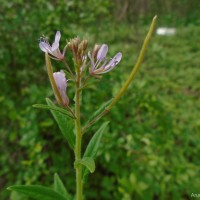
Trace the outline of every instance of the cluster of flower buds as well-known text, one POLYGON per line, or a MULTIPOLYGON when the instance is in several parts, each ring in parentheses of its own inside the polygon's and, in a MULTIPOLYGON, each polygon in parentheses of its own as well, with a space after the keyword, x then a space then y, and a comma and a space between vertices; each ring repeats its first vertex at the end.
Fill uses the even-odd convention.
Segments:
POLYGON ((85 58, 86 50, 88 45, 88 41, 87 40, 83 40, 81 41, 79 37, 77 37, 75 38, 70 40, 67 45, 71 51, 74 57, 76 65, 79 66, 85 61, 86 57, 85 58))
MULTIPOLYGON (((52 45, 50 45, 47 38, 41 37, 40 39, 39 46, 42 51, 46 53, 48 53, 49 57, 50 57, 56 60, 65 61, 65 56, 66 48, 69 48, 73 55, 74 59, 75 66, 79 68, 81 72, 85 70, 86 66, 90 65, 89 69, 89 73, 90 75, 98 78, 99 76, 100 75, 108 72, 115 68, 117 64, 121 61, 122 56, 122 52, 118 52, 112 59, 108 59, 106 58, 108 51, 108 45, 104 44, 100 46, 99 45, 95 45, 92 52, 88 52, 89 61, 87 64, 87 54, 86 49, 87 51, 88 41, 86 40, 79 40, 81 39, 77 37, 75 38, 70 40, 65 47, 62 54, 59 48, 59 44, 61 36, 60 31, 56 31, 55 39, 52 45)), ((62 101, 61 105, 64 106, 68 106, 69 102, 69 100, 66 94, 67 86, 67 80, 63 71, 59 72, 57 72, 53 73, 53 77, 55 81, 58 90, 62 99, 62 101)), ((69 67, 68 70, 71 74, 71 71, 69 67)))

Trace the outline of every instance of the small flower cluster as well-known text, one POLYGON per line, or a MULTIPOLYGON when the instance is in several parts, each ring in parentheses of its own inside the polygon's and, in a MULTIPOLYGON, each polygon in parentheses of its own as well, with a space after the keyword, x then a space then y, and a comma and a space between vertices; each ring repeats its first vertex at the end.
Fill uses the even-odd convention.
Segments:
MULTIPOLYGON (((48 53, 49 57, 56 60, 64 62, 66 65, 68 70, 72 76, 73 77, 75 77, 67 64, 65 60, 65 55, 67 47, 72 53, 74 60, 74 61, 76 68, 76 74, 78 70, 79 71, 84 72, 88 65, 89 67, 89 73, 90 75, 95 77, 99 77, 99 75, 106 73, 114 69, 119 62, 120 62, 122 57, 122 53, 118 52, 113 58, 109 59, 106 58, 108 51, 108 45, 106 44, 102 44, 101 46, 97 45, 95 45, 93 51, 91 52, 86 53, 86 51, 88 44, 87 40, 83 40, 81 41, 78 37, 73 39, 68 42, 63 51, 63 52, 60 51, 59 46, 61 35, 60 31, 56 31, 55 39, 52 45, 50 45, 47 38, 41 37, 39 42, 39 46, 42 51, 46 53, 48 53), (87 56, 89 59, 88 64, 87 61, 87 56)), ((59 71, 61 72, 57 72, 53 73, 53 77, 55 81, 58 90, 62 99, 63 104, 64 106, 68 106, 69 102, 69 100, 66 94, 67 86, 67 80, 63 71, 59 71)))
POLYGON ((47 39, 43 37, 40 38, 39 46, 40 48, 43 52, 47 52, 51 55, 53 59, 59 60, 63 60, 64 59, 65 51, 66 50, 65 48, 62 54, 59 48, 59 44, 61 36, 60 31, 57 31, 55 37, 54 44, 53 42, 52 46, 49 44, 48 39, 47 39))
POLYGON ((106 73, 110 71, 115 68, 115 67, 120 61, 122 57, 122 53, 120 52, 115 55, 109 62, 107 61, 106 56, 108 52, 108 45, 104 44, 103 44, 98 51, 96 57, 94 52, 93 57, 89 51, 88 56, 91 62, 90 73, 92 75, 97 75, 106 73), (96 59, 96 63, 95 61, 96 59))

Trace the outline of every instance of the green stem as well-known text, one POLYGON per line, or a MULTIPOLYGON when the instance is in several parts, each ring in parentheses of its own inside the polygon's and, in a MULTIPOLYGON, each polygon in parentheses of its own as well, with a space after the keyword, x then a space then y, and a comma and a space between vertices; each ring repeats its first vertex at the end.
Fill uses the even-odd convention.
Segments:
POLYGON ((45 59, 46 63, 47 71, 51 85, 55 95, 56 99, 59 104, 63 105, 63 101, 59 91, 57 87, 56 83, 53 76, 53 70, 52 68, 50 59, 48 53, 45 53, 45 59))
POLYGON ((75 77, 70 68, 65 59, 63 59, 63 63, 64 63, 72 78, 73 79, 75 80, 75 77))
MULTIPOLYGON (((79 89, 81 85, 80 71, 78 71, 77 74, 76 88, 75 105, 75 112, 76 118, 75 123, 76 133, 76 137, 75 154, 75 163, 78 163, 81 159, 81 152, 82 134, 81 130, 80 113, 80 91, 79 89)), ((76 167, 76 200, 82 200, 82 189, 83 191, 82 182, 82 166, 79 164, 77 164, 76 167)))
POLYGON ((115 97, 111 103, 111 104, 105 109, 110 110, 114 105, 121 97, 127 89, 130 84, 135 76, 143 60, 147 47, 147 46, 149 42, 155 27, 156 22, 157 18, 157 16, 155 16, 152 21, 150 28, 147 35, 145 39, 141 50, 137 61, 129 77, 118 93, 115 97))

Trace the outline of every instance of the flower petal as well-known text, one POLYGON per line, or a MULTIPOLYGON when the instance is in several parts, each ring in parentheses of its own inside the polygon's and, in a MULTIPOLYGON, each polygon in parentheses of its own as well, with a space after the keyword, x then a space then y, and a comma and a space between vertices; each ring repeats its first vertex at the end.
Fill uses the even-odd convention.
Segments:
POLYGON ((116 66, 121 60, 122 56, 122 53, 120 52, 118 52, 112 59, 108 64, 109 65, 112 67, 116 66))
POLYGON ((45 42, 40 42, 39 45, 40 49, 44 52, 47 52, 47 50, 44 46, 43 43, 45 42))
POLYGON ((122 57, 122 52, 121 54, 120 52, 116 54, 109 62, 105 67, 104 65, 104 68, 105 70, 111 67, 112 68, 116 66, 120 61, 122 57))
POLYGON ((56 51, 52 51, 52 53, 51 53, 54 57, 60 59, 58 60, 62 60, 64 57, 64 56, 60 51, 59 49, 54 50, 56 51))
POLYGON ((44 42, 42 40, 39 44, 39 48, 40 47, 42 51, 51 53, 51 47, 48 42, 44 42))
POLYGON ((62 70, 59 72, 55 72, 53 73, 54 79, 56 83, 56 85, 61 96, 63 105, 65 105, 65 106, 69 104, 69 99, 66 93, 67 87, 67 81, 65 75, 65 74, 62 70))
POLYGON ((108 45, 104 44, 103 44, 99 50, 97 56, 97 60, 102 61, 104 60, 107 54, 108 50, 108 45))
POLYGON ((57 31, 55 37, 54 44, 53 42, 51 50, 54 51, 59 48, 59 43, 61 36, 60 31, 57 31))
POLYGON ((115 68, 116 65, 120 62, 122 57, 122 53, 120 52, 118 52, 110 61, 105 67, 104 65, 104 70, 105 71, 101 72, 101 74, 106 73, 110 71, 115 68))
POLYGON ((66 91, 67 85, 67 81, 65 75, 66 74, 62 71, 58 72, 54 72, 53 75, 57 86, 59 91, 60 91, 61 94, 61 91, 66 91))
POLYGON ((88 53, 88 56, 91 62, 92 68, 93 71, 95 67, 94 61, 91 55, 90 50, 88 53))

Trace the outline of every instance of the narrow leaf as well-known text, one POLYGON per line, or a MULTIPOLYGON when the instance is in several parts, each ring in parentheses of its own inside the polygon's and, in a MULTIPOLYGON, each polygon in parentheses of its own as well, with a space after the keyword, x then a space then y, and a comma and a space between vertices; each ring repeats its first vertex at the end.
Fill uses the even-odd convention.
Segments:
POLYGON ((53 189, 46 187, 38 185, 32 185, 28 186, 24 185, 15 185, 17 186, 12 186, 7 189, 10 190, 18 192, 23 194, 36 200, 68 200, 67 198, 66 198, 62 195, 53 190, 53 189))
POLYGON ((33 107, 36 108, 50 110, 56 111, 66 115, 72 118, 73 119, 75 119, 75 117, 68 111, 62 108, 55 105, 54 106, 50 106, 43 104, 34 104, 33 107))
POLYGON ((105 121, 93 136, 90 141, 85 151, 84 156, 85 157, 90 157, 95 158, 96 156, 96 155, 100 142, 103 135, 104 131, 106 128, 109 122, 107 121, 106 123, 105 121))
MULTIPOLYGON (((51 111, 51 112, 59 127, 62 133, 67 140, 71 148, 74 150, 75 142, 75 136, 73 132, 73 120, 69 118, 66 118, 66 115, 63 114, 59 112, 52 110, 51 111)), ((47 98, 46 100, 48 105, 50 106, 54 106, 53 102, 49 99, 47 98)))
POLYGON ((95 88, 96 82, 98 81, 99 83, 99 80, 97 79, 90 79, 85 82, 83 84, 79 89, 79 90, 83 90, 87 88, 95 88))
POLYGON ((71 197, 65 187, 62 181, 57 173, 55 173, 54 176, 54 190, 60 194, 66 197, 68 198, 66 199, 71 199, 71 197))
POLYGON ((95 163, 93 158, 89 157, 84 157, 78 162, 81 164, 85 166, 85 168, 86 166, 88 170, 92 173, 95 171, 95 163))
MULTIPOLYGON (((111 99, 101 105, 99 109, 93 113, 86 123, 86 125, 92 121, 94 119, 105 110, 108 105, 110 104, 113 99, 111 99)), ((98 121, 100 119, 99 117, 98 121)))
POLYGON ((71 79, 69 80, 75 82, 73 77, 71 76, 70 72, 66 71, 68 70, 63 70, 66 75, 67 79, 71 79))
MULTIPOLYGON (((106 128, 109 122, 104 122, 101 126, 93 136, 90 141, 86 149, 83 157, 90 157, 94 159, 96 158, 96 156, 99 146, 101 139, 106 128)), ((88 171, 85 167, 83 170, 83 177, 86 177, 88 173, 88 171)))

